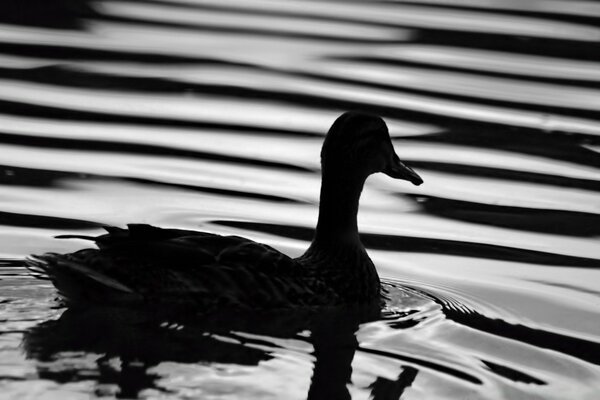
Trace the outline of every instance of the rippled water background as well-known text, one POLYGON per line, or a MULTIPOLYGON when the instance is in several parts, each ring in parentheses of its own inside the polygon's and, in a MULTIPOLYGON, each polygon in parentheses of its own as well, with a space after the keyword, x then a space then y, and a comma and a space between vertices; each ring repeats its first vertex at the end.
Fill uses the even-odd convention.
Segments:
MULTIPOLYGON (((571 0, 307 1, 128 0, 3 0, 0 11, 0 398, 88 398, 92 397, 304 399, 315 382, 313 368, 318 358, 307 332, 283 339, 262 335, 214 336, 210 345, 201 347, 202 332, 166 338, 137 332, 131 343, 164 349, 145 365, 97 343, 126 335, 69 317, 56 303, 53 286, 28 276, 21 260, 31 253, 72 251, 85 246, 81 241, 53 239, 63 233, 97 234, 103 224, 122 226, 134 222, 248 236, 295 256, 308 246, 317 217, 319 185, 319 150, 325 132, 342 110, 363 109, 382 115, 388 122, 398 154, 426 180, 419 188, 378 175, 368 180, 361 203, 359 225, 371 256, 392 293, 384 319, 362 324, 356 333, 358 347, 350 353, 340 391, 358 399, 593 399, 600 397, 600 195, 600 2, 571 0), (221 352, 215 343, 233 345, 221 352), (89 336, 102 338, 82 345, 89 336)), ((175 326, 168 332, 188 332, 175 326)))

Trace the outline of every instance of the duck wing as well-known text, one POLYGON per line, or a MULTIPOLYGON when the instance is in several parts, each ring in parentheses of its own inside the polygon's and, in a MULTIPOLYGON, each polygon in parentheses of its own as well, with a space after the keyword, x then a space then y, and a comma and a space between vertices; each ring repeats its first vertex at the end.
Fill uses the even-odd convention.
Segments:
POLYGON ((85 249, 69 254, 46 253, 40 256, 33 256, 29 261, 29 268, 40 276, 51 280, 67 303, 118 304, 144 304, 189 306, 207 309, 214 307, 232 306, 238 308, 284 308, 290 306, 314 305, 325 293, 315 296, 315 280, 305 279, 302 266, 292 259, 269 246, 236 236, 222 236, 209 233, 174 229, 163 229, 147 225, 129 225, 127 229, 110 227, 106 229, 108 233, 97 237, 65 236, 93 240, 99 249, 85 249))

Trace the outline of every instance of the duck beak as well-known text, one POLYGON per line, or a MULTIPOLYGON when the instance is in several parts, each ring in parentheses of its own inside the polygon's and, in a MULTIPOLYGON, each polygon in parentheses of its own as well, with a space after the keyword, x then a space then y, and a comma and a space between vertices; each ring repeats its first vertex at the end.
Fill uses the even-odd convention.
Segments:
POLYGON ((409 181, 417 186, 422 184, 423 182, 422 178, 414 171, 409 167, 402 163, 395 153, 392 160, 388 165, 382 172, 391 177, 397 179, 401 179, 409 181))

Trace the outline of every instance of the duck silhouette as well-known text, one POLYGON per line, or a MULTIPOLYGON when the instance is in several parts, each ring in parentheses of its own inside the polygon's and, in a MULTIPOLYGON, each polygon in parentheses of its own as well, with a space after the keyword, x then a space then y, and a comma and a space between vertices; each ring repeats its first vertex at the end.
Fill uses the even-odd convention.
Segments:
POLYGON ((357 225, 359 200, 365 181, 371 174, 382 172, 393 178, 407 180, 418 186, 423 182, 417 173, 401 162, 394 150, 386 124, 381 117, 360 112, 345 112, 334 122, 326 136, 321 153, 322 180, 318 221, 314 238, 308 250, 299 258, 293 259, 269 246, 236 236, 223 236, 210 233, 175 229, 165 229, 143 224, 129 224, 128 228, 106 227, 107 233, 97 237, 66 235, 60 237, 93 240, 98 248, 90 248, 67 254, 48 253, 29 257, 28 266, 37 277, 50 279, 67 305, 93 304, 127 306, 181 306, 206 311, 228 307, 244 309, 283 309, 297 307, 332 306, 380 301, 380 281, 375 267, 360 240, 357 225))

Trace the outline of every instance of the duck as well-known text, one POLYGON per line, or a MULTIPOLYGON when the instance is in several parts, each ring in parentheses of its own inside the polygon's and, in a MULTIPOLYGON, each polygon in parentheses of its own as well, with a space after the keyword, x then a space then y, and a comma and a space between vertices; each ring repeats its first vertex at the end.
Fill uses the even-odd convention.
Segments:
POLYGON ((93 241, 97 246, 66 254, 50 253, 29 256, 27 267, 38 278, 50 280, 57 290, 60 298, 67 306, 96 305, 143 307, 181 307, 207 311, 227 308, 253 310, 266 310, 358 304, 378 301, 382 295, 381 283, 376 269, 360 239, 357 222, 360 196, 367 178, 376 172, 420 186, 424 182, 415 171, 401 161, 396 153, 385 121, 380 116, 358 111, 348 111, 338 117, 327 132, 321 151, 321 184, 318 220, 313 240, 307 250, 299 258, 292 258, 270 246, 242 237, 179 229, 161 228, 145 224, 130 224, 125 228, 105 226, 106 233, 99 236, 63 235, 57 238, 75 238, 93 241))

